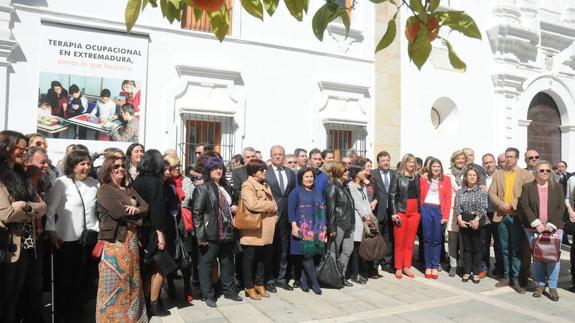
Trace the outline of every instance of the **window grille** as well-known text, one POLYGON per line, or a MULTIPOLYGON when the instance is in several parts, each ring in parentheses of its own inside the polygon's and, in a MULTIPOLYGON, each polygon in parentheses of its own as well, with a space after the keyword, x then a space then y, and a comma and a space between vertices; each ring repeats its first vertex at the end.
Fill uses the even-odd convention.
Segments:
POLYGON ((325 124, 327 139, 327 148, 335 150, 335 159, 340 160, 345 154, 346 150, 353 148, 357 151, 360 156, 365 157, 366 153, 366 127, 364 126, 345 124, 327 123, 325 124))
POLYGON ((233 117, 195 114, 182 114, 183 126, 183 142, 180 143, 180 152, 184 157, 185 165, 190 165, 194 163, 196 159, 195 151, 197 146, 203 144, 213 145, 215 151, 221 154, 224 161, 229 161, 233 155, 234 151, 234 124, 233 117))

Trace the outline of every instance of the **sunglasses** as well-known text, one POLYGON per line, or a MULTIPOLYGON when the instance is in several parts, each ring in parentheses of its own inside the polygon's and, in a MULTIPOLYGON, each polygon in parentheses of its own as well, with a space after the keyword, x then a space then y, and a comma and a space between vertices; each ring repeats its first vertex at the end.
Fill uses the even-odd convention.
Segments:
POLYGON ((296 164, 296 161, 288 161, 287 164, 296 164))
POLYGON ((536 155, 538 156, 530 156, 529 155, 528 160, 536 160, 540 159, 540 156, 536 155))
POLYGON ((125 169, 125 165, 121 164, 114 164, 113 167, 114 171, 115 170, 121 169, 119 168, 125 169))
POLYGON ((539 169, 538 172, 541 173, 550 173, 553 171, 550 169, 539 169))

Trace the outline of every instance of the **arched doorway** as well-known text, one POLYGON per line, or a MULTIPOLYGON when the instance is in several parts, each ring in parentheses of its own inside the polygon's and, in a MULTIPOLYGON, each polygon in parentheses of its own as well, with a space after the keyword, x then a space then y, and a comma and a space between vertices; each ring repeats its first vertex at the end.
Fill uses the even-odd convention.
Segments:
POLYGON ((533 99, 530 104, 528 112, 528 118, 531 122, 528 128, 528 143, 527 148, 536 150, 541 154, 541 158, 549 161, 554 164, 561 160, 561 117, 557 105, 550 95, 540 91, 533 99))

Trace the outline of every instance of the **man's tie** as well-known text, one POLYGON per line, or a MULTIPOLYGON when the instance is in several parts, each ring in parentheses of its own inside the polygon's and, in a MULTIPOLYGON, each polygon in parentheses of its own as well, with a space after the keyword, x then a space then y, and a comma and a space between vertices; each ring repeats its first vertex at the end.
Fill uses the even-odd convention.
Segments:
POLYGON ((282 173, 282 169, 281 168, 277 168, 279 184, 281 193, 283 195, 285 192, 284 180, 281 171, 282 173))
POLYGON ((389 178, 388 180, 389 171, 387 172, 383 172, 382 176, 383 176, 384 185, 385 185, 386 192, 389 192, 389 178))

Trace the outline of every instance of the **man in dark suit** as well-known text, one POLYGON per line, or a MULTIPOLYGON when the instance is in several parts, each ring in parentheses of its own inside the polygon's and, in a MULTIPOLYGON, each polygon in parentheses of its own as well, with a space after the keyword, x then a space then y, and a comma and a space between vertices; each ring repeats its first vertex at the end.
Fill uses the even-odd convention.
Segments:
POLYGON ((290 168, 284 167, 285 151, 282 146, 276 145, 271 148, 270 152, 272 164, 267 167, 266 182, 270 186, 275 202, 276 200, 278 211, 278 219, 274 236, 273 249, 274 249, 273 262, 273 267, 267 282, 267 289, 271 292, 276 292, 276 286, 288 290, 294 290, 288 283, 286 278, 290 239, 290 225, 288 219, 288 197, 296 182, 295 173, 290 168))
MULTIPOLYGON (((557 172, 554 176, 557 182, 562 186, 564 194, 565 193, 567 192, 567 183, 572 174, 568 172, 567 171, 567 163, 564 161, 559 161, 557 164, 557 172)), ((564 234, 563 237, 562 243, 567 245, 571 245, 570 240, 569 242, 568 234, 564 234)), ((565 223, 570 222, 569 215, 567 211, 566 211, 564 215, 564 221, 565 223)))
POLYGON ((389 215, 389 187, 393 180, 397 177, 397 173, 390 170, 390 157, 389 153, 385 151, 380 151, 377 156, 377 169, 371 172, 372 184, 377 202, 376 211, 376 217, 379 222, 379 228, 387 247, 384 257, 381 261, 382 270, 390 272, 394 272, 393 259, 393 254, 394 250, 393 245, 393 223, 391 223, 389 215))

